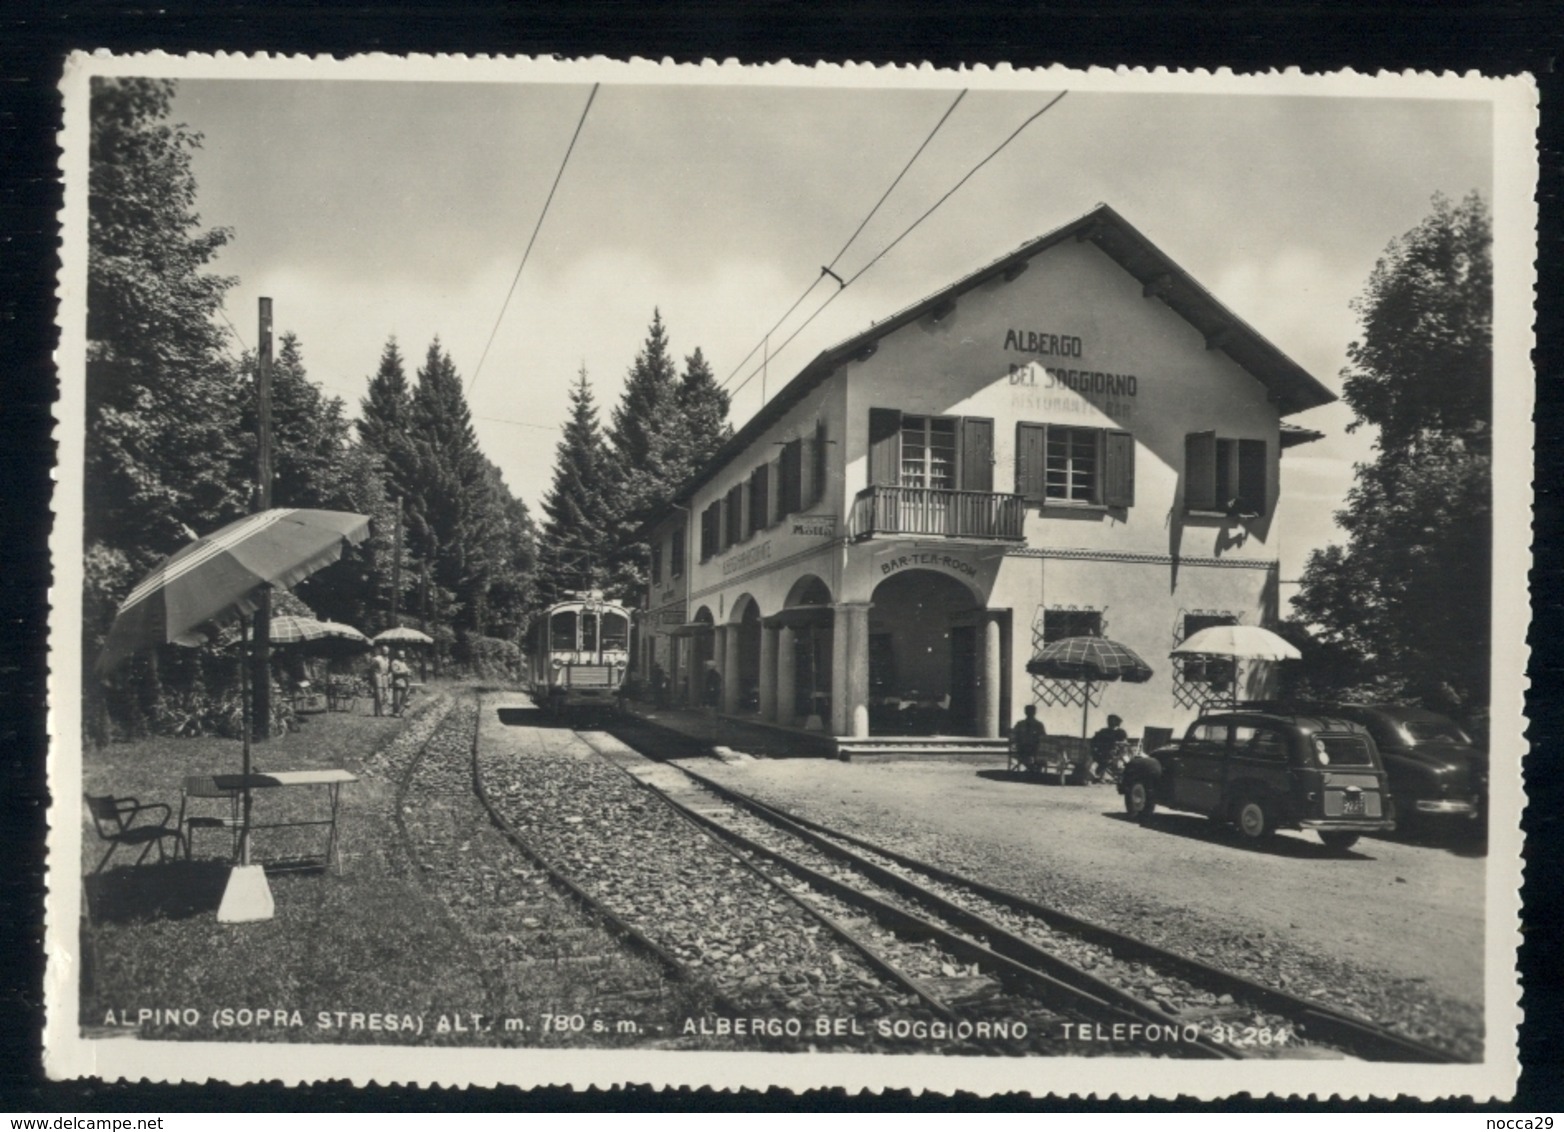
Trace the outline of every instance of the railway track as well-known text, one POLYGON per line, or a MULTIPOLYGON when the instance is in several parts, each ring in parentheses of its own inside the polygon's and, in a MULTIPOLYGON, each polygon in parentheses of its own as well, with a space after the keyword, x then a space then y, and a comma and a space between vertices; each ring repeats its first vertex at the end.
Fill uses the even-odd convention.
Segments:
MULTIPOLYGON (((1346 1056, 1378 1061, 1457 1063, 1460 1058, 1370 1022, 1182 955, 766 804, 666 760, 710 753, 696 742, 635 721, 616 723, 612 733, 582 732, 582 738, 763 872, 791 889, 800 901, 839 923, 865 918, 896 939, 924 941, 956 960, 939 964, 946 981, 911 976, 925 1002, 944 1018, 972 1018, 976 1005, 1013 1009, 1025 998, 1058 1012, 1052 1023, 1079 1042, 1082 1032, 1066 1016, 1085 1016, 1090 1040, 1133 1034, 1129 1047, 1196 1057, 1275 1056, 1346 1056)), ((866 939, 860 930, 853 944, 873 957, 880 937, 866 939)), ((896 969, 896 956, 880 954, 878 965, 896 969)))

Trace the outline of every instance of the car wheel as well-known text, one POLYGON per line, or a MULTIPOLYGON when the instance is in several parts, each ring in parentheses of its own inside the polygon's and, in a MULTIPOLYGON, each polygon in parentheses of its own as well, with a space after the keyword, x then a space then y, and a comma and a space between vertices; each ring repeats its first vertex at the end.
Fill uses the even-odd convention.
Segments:
POLYGON ((1150 791, 1149 784, 1144 778, 1137 778, 1127 785, 1124 793, 1126 814, 1132 819, 1143 823, 1147 821, 1155 809, 1155 802, 1150 791))
POLYGON ((1359 834, 1350 832, 1336 831, 1321 831, 1319 835, 1322 842, 1326 847, 1336 852, 1343 852, 1351 848, 1359 840, 1359 834))
POLYGON ((1257 841, 1267 837, 1273 832, 1274 826, 1270 816, 1261 802, 1251 797, 1241 801, 1235 810, 1234 823, 1242 835, 1248 840, 1257 841))

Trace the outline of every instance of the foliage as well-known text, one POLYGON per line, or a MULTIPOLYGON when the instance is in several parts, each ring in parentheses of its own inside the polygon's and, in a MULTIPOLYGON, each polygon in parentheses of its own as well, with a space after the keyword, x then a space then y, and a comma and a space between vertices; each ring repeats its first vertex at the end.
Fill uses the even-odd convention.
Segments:
POLYGON ((539 595, 544 605, 560 599, 569 591, 590 589, 603 586, 612 550, 613 516, 609 490, 612 462, 601 428, 587 373, 583 366, 570 393, 570 414, 558 445, 554 479, 541 504, 545 517, 539 595))
POLYGON ((1468 719, 1483 712, 1488 702, 1491 553, 1491 276, 1486 209, 1474 194, 1455 208, 1436 196, 1434 214, 1392 245, 1354 306, 1363 322, 1363 337, 1348 350, 1354 366, 1344 371, 1346 398, 1357 414, 1354 424, 1377 427, 1376 458, 1356 468, 1356 482, 1336 518, 1348 541, 1312 552, 1293 605, 1317 641, 1311 688, 1338 694, 1365 689, 1376 698, 1412 700, 1468 719))
POLYGON ((519 672, 521 652, 516 640, 460 633, 453 649, 453 659, 471 675, 479 678, 514 680, 519 672))

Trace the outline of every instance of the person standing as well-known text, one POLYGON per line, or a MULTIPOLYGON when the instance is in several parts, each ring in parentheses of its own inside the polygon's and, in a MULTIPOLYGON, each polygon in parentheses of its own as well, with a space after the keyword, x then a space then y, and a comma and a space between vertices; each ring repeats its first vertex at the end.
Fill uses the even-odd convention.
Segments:
POLYGON ((382 644, 377 647, 372 657, 369 668, 369 677, 373 702, 373 713, 377 718, 384 715, 389 684, 390 664, 388 646, 382 644))
POLYGON ((1016 723, 1012 729, 1011 744, 1016 758, 1026 769, 1030 773, 1036 770, 1041 753, 1042 741, 1046 734, 1045 726, 1036 717, 1036 705, 1027 703, 1024 710, 1024 718, 1016 723))
POLYGON ((392 715, 400 717, 405 709, 410 692, 411 671, 405 659, 405 653, 399 649, 389 667, 392 697, 392 715))

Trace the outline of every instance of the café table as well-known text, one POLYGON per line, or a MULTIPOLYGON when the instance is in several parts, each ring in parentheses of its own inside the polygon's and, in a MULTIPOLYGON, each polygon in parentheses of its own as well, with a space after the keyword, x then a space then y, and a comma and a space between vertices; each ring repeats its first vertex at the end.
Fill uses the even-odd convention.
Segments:
MULTIPOLYGON (((339 835, 340 793, 342 785, 358 781, 351 772, 337 767, 309 770, 280 771, 265 773, 254 772, 247 778, 252 796, 250 831, 301 828, 323 828, 326 832, 326 844, 319 860, 326 867, 340 874, 339 835), (318 788, 325 791, 327 804, 326 817, 266 821, 261 797, 273 790, 318 788)), ((189 775, 184 782, 185 801, 191 798, 221 798, 230 802, 230 816, 222 819, 184 816, 185 802, 181 807, 182 828, 193 823, 210 826, 214 821, 234 831, 237 845, 239 806, 247 780, 242 774, 189 775)), ((303 864, 314 864, 313 859, 307 859, 303 864)), ((189 854, 187 831, 186 850, 189 854)))

